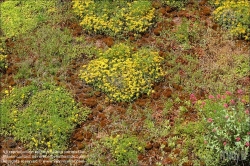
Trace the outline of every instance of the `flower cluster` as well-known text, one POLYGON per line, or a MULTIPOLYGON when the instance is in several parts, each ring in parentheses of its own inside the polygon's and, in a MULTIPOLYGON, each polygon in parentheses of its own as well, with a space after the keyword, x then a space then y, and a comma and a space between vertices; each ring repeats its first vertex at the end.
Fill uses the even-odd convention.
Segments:
POLYGON ((193 94, 191 94, 190 96, 190 100, 194 105, 197 101, 197 99, 195 95, 193 94))
POLYGON ((204 122, 206 123, 205 140, 207 148, 208 148, 216 154, 219 154, 227 151, 238 153, 242 151, 247 153, 249 150, 249 125, 250 121, 249 114, 249 110, 245 108, 244 94, 242 90, 238 90, 235 95, 228 91, 225 94, 213 96, 214 95, 209 95, 208 99, 204 100, 205 104, 202 104, 201 101, 197 102, 198 107, 200 111, 204 118, 204 122))
POLYGON ((78 104, 74 102, 72 97, 65 89, 48 84, 43 86, 41 89, 34 85, 30 85, 26 87, 13 89, 10 94, 1 100, 0 104, 1 110, 0 109, 1 120, 0 133, 7 136, 11 135, 15 137, 15 139, 19 140, 26 144, 29 149, 38 150, 36 149, 49 151, 56 150, 61 150, 66 148, 66 142, 71 132, 76 124, 82 122, 86 118, 89 111, 88 109, 80 108, 78 104))
MULTIPOLYGON (((223 3, 225 3, 228 2, 226 3, 231 2, 235 2, 240 1, 238 0, 209 0, 209 4, 216 8, 223 5, 223 3)), ((241 1, 243 0, 240 0, 241 1)))
POLYGON ((11 86, 9 86, 9 87, 3 90, 4 97, 6 97, 10 95, 11 93, 15 88, 11 86))
POLYGON ((188 1, 189 0, 160 0, 162 3, 171 7, 180 9, 184 7, 188 1))
POLYGON ((230 34, 233 36, 242 38, 246 40, 250 40, 250 2, 246 0, 232 1, 234 0, 228 0, 224 1, 217 7, 213 13, 214 19, 223 27, 229 30, 230 34))
POLYGON ((213 6, 217 7, 222 5, 225 1, 229 1, 227 0, 209 0, 209 3, 213 6))
POLYGON ((106 35, 116 36, 128 33, 128 32, 137 33, 141 33, 146 31, 153 23, 155 9, 152 6, 150 1, 142 1, 142 0, 130 2, 120 1, 108 2, 110 1, 102 1, 94 2, 94 0, 83 1, 77 0, 73 0, 73 9, 78 16, 80 17, 81 21, 80 25, 82 25, 87 32, 91 33, 108 34, 106 35))
POLYGON ((143 142, 139 141, 137 137, 126 135, 117 135, 114 137, 106 137, 104 141, 104 145, 111 151, 112 155, 115 159, 116 160, 115 164, 118 165, 127 165, 132 163, 136 164, 137 162, 138 152, 140 152, 143 150, 144 144, 143 142))
POLYGON ((87 84, 91 84, 96 87, 100 89, 108 95, 111 100, 118 101, 130 101, 138 97, 143 93, 150 94, 152 91, 151 87, 154 81, 160 80, 164 74, 161 67, 161 63, 163 59, 157 53, 147 49, 141 49, 134 53, 131 48, 124 44, 117 44, 103 53, 100 53, 99 58, 91 61, 88 65, 84 65, 80 73, 80 78, 84 80, 87 84))
POLYGON ((0 71, 6 69, 8 67, 7 65, 6 58, 7 60, 7 55, 6 55, 4 50, 2 50, 4 49, 0 47, 0 71))

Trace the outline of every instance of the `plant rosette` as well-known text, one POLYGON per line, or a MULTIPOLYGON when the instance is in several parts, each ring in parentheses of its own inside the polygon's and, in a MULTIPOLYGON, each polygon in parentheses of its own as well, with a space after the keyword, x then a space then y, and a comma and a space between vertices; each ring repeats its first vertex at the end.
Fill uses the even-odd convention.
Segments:
MULTIPOLYGON (((207 148, 214 152, 215 155, 217 155, 217 159, 219 159, 221 155, 229 152, 235 154, 242 154, 243 151, 247 157, 249 149, 249 141, 250 131, 249 127, 250 122, 249 113, 250 110, 245 108, 246 100, 245 101, 246 96, 242 90, 238 90, 236 94, 233 95, 230 91, 222 95, 218 94, 217 96, 209 95, 207 100, 202 101, 194 100, 195 96, 191 95, 191 100, 195 103, 200 112, 202 117, 205 122, 205 134, 204 138, 205 138, 204 142, 207 148)), ((227 162, 231 159, 229 157, 222 162, 227 162)))

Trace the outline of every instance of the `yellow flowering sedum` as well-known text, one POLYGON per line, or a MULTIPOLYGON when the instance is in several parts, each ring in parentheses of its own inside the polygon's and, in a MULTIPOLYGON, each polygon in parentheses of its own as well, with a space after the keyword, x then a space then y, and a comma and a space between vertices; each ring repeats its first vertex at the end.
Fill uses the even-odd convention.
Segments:
POLYGON ((136 137, 132 135, 127 135, 123 134, 125 135, 118 135, 114 137, 115 136, 105 137, 103 139, 103 145, 110 150, 112 156, 115 160, 114 165, 137 165, 138 161, 138 156, 139 152, 143 152, 143 151, 142 147, 145 146, 145 142, 144 142, 140 140, 136 137))
POLYGON ((7 55, 0 54, 0 59, 1 63, 2 61, 6 61, 5 60, 7 56, 7 55))
POLYGON ((6 136, 12 136, 16 139, 24 143, 29 150, 41 150, 52 151, 65 150, 67 147, 66 143, 76 124, 82 123, 90 112, 89 109, 81 107, 76 102, 72 102, 73 98, 72 95, 63 88, 52 85, 48 83, 44 82, 41 88, 34 84, 20 88, 12 89, 9 87, 8 93, 0 102, 0 115, 1 117, 0 134, 6 136))
POLYGON ((9 0, 11 1, 7 1, 1 2, 0 8, 1 14, 0 20, 1 24, 1 28, 5 37, 10 37, 19 35, 30 31, 37 27, 39 24, 49 19, 49 14, 51 14, 51 9, 55 10, 56 0, 51 0, 47 1, 41 0, 9 0))
POLYGON ((0 47, 0 71, 6 69, 7 68, 7 64, 6 59, 7 61, 7 55, 5 53, 4 49, 0 47))
POLYGON ((218 6, 213 13, 214 19, 223 27, 229 30, 230 34, 233 36, 239 37, 245 39, 245 40, 249 40, 250 34, 250 2, 246 0, 241 0, 237 1, 231 0, 225 0, 223 1, 215 1, 215 4, 218 4, 218 6))
POLYGON ((188 2, 190 0, 161 0, 159 1, 163 4, 171 7, 180 9, 185 7, 185 6, 188 2))
POLYGON ((138 97, 143 93, 150 94, 152 91, 151 87, 154 82, 159 80, 164 76, 162 69, 160 65, 163 60, 158 54, 159 53, 151 51, 148 49, 142 49, 136 52, 133 52, 130 47, 124 44, 117 44, 103 53, 101 53, 97 59, 91 61, 88 65, 84 65, 80 73, 80 78, 84 80, 87 84, 91 84, 96 87, 100 89, 104 92, 109 96, 111 100, 118 101, 130 101, 138 97))
POLYGON ((116 36, 130 32, 135 33, 141 33, 147 31, 148 29, 153 23, 155 9, 152 6, 150 1, 141 0, 132 2, 120 1, 109 2, 107 1, 99 1, 95 3, 93 0, 73 0, 73 9, 78 16, 80 17, 81 21, 80 25, 84 27, 87 32, 91 33, 108 34, 106 35, 116 36))

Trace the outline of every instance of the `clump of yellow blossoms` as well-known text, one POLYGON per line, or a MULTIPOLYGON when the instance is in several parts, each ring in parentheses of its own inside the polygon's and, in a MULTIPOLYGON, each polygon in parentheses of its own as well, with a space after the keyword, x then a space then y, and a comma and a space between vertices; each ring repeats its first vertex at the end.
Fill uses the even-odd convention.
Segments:
POLYGON ((117 135, 114 137, 112 136, 108 137, 104 137, 103 142, 104 146, 109 149, 112 155, 112 156, 115 160, 115 165, 133 165, 137 163, 138 163, 138 154, 141 152, 143 152, 143 147, 145 146, 145 142, 144 142, 140 140, 136 137, 131 135, 117 135))
POLYGON ((154 81, 158 81, 165 75, 161 67, 161 63, 164 59, 158 55, 158 53, 145 48, 139 50, 135 53, 128 45, 122 44, 117 44, 103 53, 100 53, 98 58, 91 61, 88 65, 84 65, 80 73, 80 78, 84 80, 87 84, 91 84, 101 90, 108 95, 111 100, 118 101, 130 101, 138 97, 143 93, 150 94, 152 91, 151 87, 154 81))
POLYGON ((110 1, 102 1, 94 2, 94 0, 73 0, 73 9, 76 14, 80 17, 81 21, 80 25, 82 25, 85 30, 89 33, 93 33, 104 34, 112 36, 117 36, 129 33, 129 32, 136 33, 141 33, 147 31, 148 29, 153 23, 155 9, 152 6, 151 2, 149 1, 142 0, 130 2, 120 1, 108 2, 110 1))
POLYGON ((232 0, 226 0, 220 3, 216 1, 217 2, 215 3, 219 5, 213 13, 214 19, 223 27, 229 30, 230 34, 233 36, 245 39, 246 40, 250 40, 250 2, 246 0, 240 0, 236 1, 232 0))
POLYGON ((76 102, 74 100, 73 96, 64 88, 53 85, 49 83, 43 82, 43 85, 32 84, 28 86, 14 88, 10 87, 3 99, 0 100, 0 115, 1 117, 0 134, 6 136, 13 136, 17 140, 21 140, 29 150, 43 150, 48 152, 66 150, 67 148, 67 141, 76 125, 85 121, 90 111, 87 107, 82 107, 76 102))
POLYGON ((3 70, 7 68, 7 61, 6 63, 7 55, 6 56, 5 52, 0 46, 0 71, 3 70))
POLYGON ((214 6, 216 7, 221 6, 225 1, 229 1, 227 0, 210 0, 209 3, 214 6))
POLYGON ((185 7, 185 6, 188 2, 188 0, 160 0, 161 3, 165 5, 169 6, 173 8, 181 9, 181 8, 185 7))

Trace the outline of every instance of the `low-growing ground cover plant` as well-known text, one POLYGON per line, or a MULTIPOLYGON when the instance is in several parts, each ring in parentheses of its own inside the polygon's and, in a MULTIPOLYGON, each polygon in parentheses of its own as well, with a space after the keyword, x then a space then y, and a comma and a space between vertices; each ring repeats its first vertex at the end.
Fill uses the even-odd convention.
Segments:
POLYGON ((60 58, 63 64, 64 64, 68 63, 71 58, 75 58, 77 56, 74 52, 74 48, 73 37, 69 30, 69 29, 66 28, 62 30, 60 30, 60 28, 48 26, 49 25, 44 25, 40 27, 30 36, 25 35, 17 37, 16 39, 17 43, 15 45, 11 50, 14 53, 18 54, 19 57, 23 57, 32 55, 34 56, 38 56, 43 60, 56 58, 60 58))
POLYGON ((188 2, 188 0, 159 0, 165 5, 167 5, 173 8, 182 9, 184 6, 185 8, 185 6, 188 2))
POLYGON ((104 144, 110 151, 115 161, 113 164, 116 165, 121 165, 137 164, 138 160, 138 153, 143 151, 144 150, 143 147, 145 146, 143 141, 139 141, 138 137, 136 137, 128 135, 117 135, 114 137, 108 137, 104 139, 104 144))
POLYGON ((0 19, 1 23, 1 28, 3 31, 5 37, 9 38, 29 31, 35 28, 42 22, 49 19, 48 10, 55 7, 56 1, 52 0, 48 1, 39 0, 35 1, 31 0, 21 1, 22 0, 17 0, 15 1, 5 1, 1 3, 0 7, 1 11, 1 15, 0 19))
POLYGON ((239 89, 236 93, 236 95, 226 90, 225 94, 219 94, 215 96, 211 95, 208 96, 208 99, 202 100, 198 100, 194 95, 190 96, 191 101, 196 104, 204 123, 204 138, 205 152, 207 152, 210 157, 206 157, 205 161, 206 161, 208 165, 212 164, 227 163, 231 160, 236 160, 227 156, 223 158, 223 155, 230 153, 232 155, 241 155, 241 159, 245 160, 247 155, 249 151, 249 137, 250 133, 249 128, 250 119, 249 114, 249 108, 246 108, 245 103, 247 105, 248 97, 243 90, 239 89))
POLYGON ((218 55, 217 60, 214 60, 210 66, 208 62, 202 64, 197 56, 191 55, 185 55, 179 56, 173 55, 165 58, 169 65, 164 70, 168 71, 167 73, 169 76, 171 82, 183 85, 186 91, 191 93, 193 89, 198 88, 196 87, 209 89, 214 93, 219 93, 223 92, 227 90, 231 90, 232 91, 239 87, 239 85, 237 85, 237 81, 245 77, 247 77, 250 70, 249 68, 248 55, 218 55), (222 64, 225 67, 221 68, 222 64), (205 79, 199 79, 203 77, 205 79))
POLYGON ((182 49, 190 49, 192 47, 191 44, 191 43, 195 43, 201 39, 197 36, 197 32, 199 31, 198 26, 199 28, 199 23, 197 22, 192 22, 186 19, 182 19, 181 22, 181 24, 177 26, 177 27, 174 34, 171 35, 173 36, 169 36, 172 38, 182 45, 182 49))
POLYGON ((142 33, 148 30, 153 23, 155 9, 152 6, 151 1, 146 0, 142 1, 142 0, 130 2, 122 1, 100 1, 96 2, 92 0, 88 1, 84 1, 74 0, 73 3, 73 9, 78 16, 79 16, 81 21, 79 25, 82 25, 86 32, 93 34, 104 34, 112 36, 117 36, 129 33, 129 32, 136 33, 142 33))
POLYGON ((139 95, 144 93, 149 94, 152 92, 152 86, 155 81, 159 81, 163 77, 164 73, 161 67, 161 64, 163 60, 157 53, 145 48, 141 49, 136 52, 134 52, 130 46, 121 43, 116 45, 102 53, 99 54, 97 59, 90 61, 88 65, 84 65, 80 73, 80 78, 86 82, 101 90, 109 96, 111 100, 118 101, 130 101, 134 99, 139 97, 139 95))
POLYGON ((18 69, 16 76, 15 74, 15 79, 21 79, 25 78, 31 80, 35 78, 42 78, 47 81, 51 79, 58 72, 68 65, 69 65, 72 60, 80 56, 82 52, 86 51, 85 46, 81 46, 83 42, 80 43, 74 39, 69 29, 66 28, 62 30, 58 29, 60 28, 53 27, 46 25, 39 27, 31 36, 21 35, 16 38, 15 46, 9 49, 12 53, 17 54, 22 61, 17 63, 18 69))
MULTIPOLYGON (((0 96, 0 100, 5 106, 0 103, 0 109, 4 108, 5 112, 1 113, 4 124, 1 129, 0 136, 0 146, 2 150, 27 150, 23 146, 28 147, 30 151, 37 150, 81 152, 80 156, 85 165, 190 165, 236 165, 238 161, 229 161, 236 159, 234 154, 239 155, 244 159, 248 145, 245 131, 247 119, 242 115, 248 114, 247 104, 249 92, 240 90, 231 95, 227 94, 230 98, 218 97, 211 96, 207 99, 207 94, 222 94, 225 90, 248 89, 249 83, 249 46, 247 41, 233 39, 228 37, 210 17, 212 10, 216 9, 209 5, 206 0, 197 1, 191 0, 171 0, 138 1, 130 0, 121 1, 107 0, 82 0, 77 2, 84 4, 78 8, 90 3, 83 11, 87 19, 92 20, 95 24, 80 26, 78 21, 83 21, 85 17, 73 13, 71 0, 61 0, 56 7, 49 7, 48 11, 41 11, 34 12, 34 19, 38 15, 49 12, 49 20, 41 19, 35 28, 30 29, 6 40, 6 36, 1 38, 5 43, 3 55, 8 55, 7 59, 8 69, 4 68, 0 81, 0 96), (152 4, 149 8, 155 10, 152 25, 144 32, 130 31, 126 25, 140 27, 140 22, 129 22, 125 17, 139 20, 140 12, 147 9, 152 4), (105 23, 101 18, 109 20, 113 28, 100 29, 105 23), (85 118, 88 111, 82 105, 91 107, 92 112, 88 117, 86 122, 81 123, 85 118), (81 105, 76 104, 71 95, 67 96, 68 92, 59 86, 67 88, 81 105), (49 82, 55 82, 57 86, 49 85, 41 85, 45 80, 49 82), (129 37, 130 45, 118 43, 122 43, 129 37), (219 112, 209 113, 214 106, 219 112), (106 95, 115 102, 107 102, 106 95), (246 121, 238 122, 237 116, 246 121), (227 118, 223 118, 222 114, 228 114, 227 118), (73 112, 72 116, 70 111, 64 111, 68 108, 73 112), (136 12, 130 15, 130 9, 136 12), (222 139, 228 139, 225 145, 222 139), (82 109, 84 115, 80 118, 82 109), (244 110, 240 113, 234 110, 244 110), (107 94, 100 93, 99 90, 107 94)), ((213 6, 218 7, 228 0, 214 0, 220 4, 213 6)), ((59 162, 63 164, 64 160, 60 158, 47 162, 59 162)), ((33 159, 35 165, 42 165, 39 160, 33 159)), ((25 155, 20 154, 17 158, 26 160, 25 155)), ((241 162, 249 163, 249 159, 241 162)), ((0 35, 4 34, 0 28, 0 35)))
POLYGON ((33 85, 20 88, 15 88, 2 99, 0 104, 1 108, 0 112, 1 116, 1 134, 8 136, 14 136, 15 139, 25 143, 28 148, 34 150, 45 150, 51 152, 66 149, 69 136, 76 124, 80 123, 85 120, 87 115, 91 112, 87 109, 79 106, 65 89, 49 84, 45 84, 40 87, 33 85))
POLYGON ((237 37, 247 40, 250 40, 250 2, 246 0, 235 1, 231 0, 226 0, 228 1, 224 1, 214 10, 213 14, 215 21, 216 21, 224 28, 228 29, 231 35, 237 37))
POLYGON ((88 164, 99 165, 106 165, 108 162, 108 165, 117 165, 121 166, 126 165, 137 165, 138 163, 138 155, 144 153, 145 149, 144 148, 145 144, 144 140, 139 140, 138 137, 127 133, 128 134, 117 134, 109 136, 104 136, 99 140, 95 142, 92 142, 92 145, 87 146, 87 148, 90 153, 85 155, 86 161, 88 164))
POLYGON ((1 72, 0 77, 1 75, 2 74, 4 70, 6 70, 8 66, 7 65, 7 56, 3 48, 1 46, 0 49, 0 74, 1 72))

